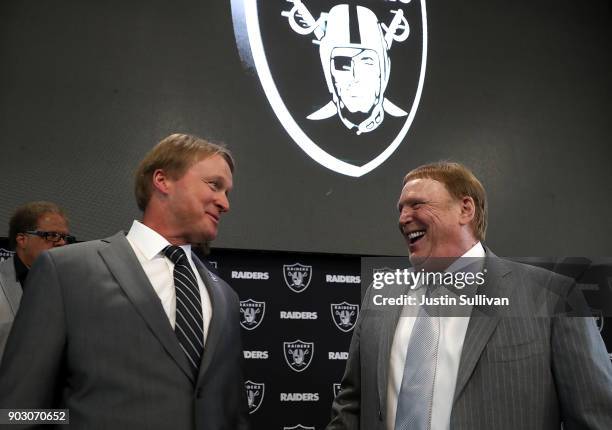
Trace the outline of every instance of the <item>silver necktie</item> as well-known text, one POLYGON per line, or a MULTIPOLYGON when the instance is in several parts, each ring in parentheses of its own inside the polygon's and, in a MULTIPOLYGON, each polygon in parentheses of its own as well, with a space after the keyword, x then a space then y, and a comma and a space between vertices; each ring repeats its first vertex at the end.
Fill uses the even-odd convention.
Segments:
MULTIPOLYGON (((439 340, 440 336, 439 306, 422 306, 415 321, 408 345, 401 387, 399 394, 395 424, 395 430, 430 430, 433 398, 433 392, 436 373, 439 340)), ((425 294, 426 297, 430 297, 436 293, 430 293, 431 285, 425 294)))

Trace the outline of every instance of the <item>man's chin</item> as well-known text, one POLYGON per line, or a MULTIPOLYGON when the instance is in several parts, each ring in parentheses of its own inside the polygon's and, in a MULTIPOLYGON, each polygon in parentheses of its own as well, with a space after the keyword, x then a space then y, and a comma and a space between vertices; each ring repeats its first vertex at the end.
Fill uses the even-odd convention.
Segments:
POLYGON ((217 235, 216 229, 214 232, 210 231, 200 232, 192 234, 189 239, 189 243, 193 245, 209 244, 211 242, 216 239, 217 235))
POLYGON ((419 268, 425 264, 427 260, 427 257, 424 257, 413 253, 409 255, 409 260, 411 264, 414 268, 419 268))

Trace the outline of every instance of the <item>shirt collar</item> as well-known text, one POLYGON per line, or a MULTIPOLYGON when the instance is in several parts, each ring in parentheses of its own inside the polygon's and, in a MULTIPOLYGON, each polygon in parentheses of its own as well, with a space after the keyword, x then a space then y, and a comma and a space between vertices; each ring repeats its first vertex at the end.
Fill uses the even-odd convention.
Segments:
POLYGON ((446 270, 446 272, 454 272, 459 270, 467 266, 473 262, 477 258, 484 258, 486 255, 484 248, 479 240, 477 243, 466 252, 459 258, 454 261, 446 270))
POLYGON ((484 248, 479 240, 478 242, 463 255, 462 258, 484 258, 486 255, 484 248))
MULTIPOLYGON (((151 260, 162 252, 166 246, 171 245, 170 242, 157 232, 149 227, 136 220, 135 219, 127 236, 130 241, 142 254, 147 260, 151 260)), ((179 246, 183 249, 190 260, 191 250, 191 245, 189 244, 179 246)))
POLYGON ((14 255, 14 265, 16 277, 16 281, 20 283, 23 289, 26 279, 29 272, 29 268, 25 265, 19 257, 16 252, 14 255))

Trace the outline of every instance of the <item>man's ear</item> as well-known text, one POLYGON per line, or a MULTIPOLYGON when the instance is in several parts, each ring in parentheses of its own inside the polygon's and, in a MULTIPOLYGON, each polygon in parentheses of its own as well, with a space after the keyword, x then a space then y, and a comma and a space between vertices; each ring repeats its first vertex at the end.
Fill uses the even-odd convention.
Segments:
POLYGON ((464 196, 460 202, 460 208, 461 212, 460 217, 460 222, 462 225, 469 224, 472 222, 475 216, 475 206, 473 198, 468 196, 464 196))
POLYGON ((164 195, 167 195, 171 186, 171 180, 163 169, 156 169, 152 175, 152 182, 153 190, 158 192, 164 195))
POLYGON ((27 239, 27 235, 24 233, 18 233, 15 238, 16 246, 17 249, 21 249, 25 248, 27 239))

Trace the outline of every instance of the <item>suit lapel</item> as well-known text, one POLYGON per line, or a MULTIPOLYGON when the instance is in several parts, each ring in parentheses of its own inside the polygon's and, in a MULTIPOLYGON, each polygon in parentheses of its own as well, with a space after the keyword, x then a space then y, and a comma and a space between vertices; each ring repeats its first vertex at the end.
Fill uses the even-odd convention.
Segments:
POLYGON ((185 354, 182 350, 169 322, 161 303, 124 234, 121 232, 108 239, 109 246, 101 249, 99 253, 120 286, 153 333, 158 339, 164 348, 193 383, 193 376, 185 354))
POLYGON ((199 273, 207 289, 211 302, 212 313, 211 320, 206 337, 206 341, 199 371, 198 382, 202 380, 215 354, 215 350, 223 330, 223 319, 228 305, 225 297, 222 293, 222 286, 216 276, 209 272, 195 254, 192 253, 192 258, 199 273))
MULTIPOLYGON (((473 308, 464 341, 459 366, 454 397, 455 402, 465 387, 489 339, 497 326, 500 318, 499 311, 496 306, 478 305, 473 308)), ((486 283, 479 287, 477 292, 491 298, 498 297, 507 297, 507 287, 503 278, 510 274, 510 269, 487 248, 487 257, 485 261, 486 283)))
POLYGON ((22 295, 22 287, 16 279, 16 276, 13 259, 9 258, 2 263, 3 282, 0 283, 8 300, 9 305, 13 313, 13 318, 17 312, 22 295))
MULTIPOLYGON (((377 366, 377 372, 378 392, 381 411, 386 411, 387 392, 388 382, 388 373, 390 354, 395 334, 396 329, 403 307, 401 306, 394 306, 391 310, 387 309, 383 311, 379 310, 374 310, 374 312, 382 312, 381 321, 381 329, 377 332, 381 334, 379 344, 377 366)), ((388 294, 388 297, 398 297, 406 291, 401 290, 396 286, 392 294, 388 294)))

